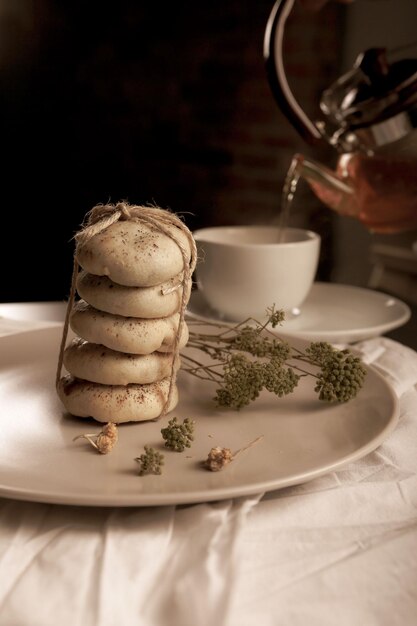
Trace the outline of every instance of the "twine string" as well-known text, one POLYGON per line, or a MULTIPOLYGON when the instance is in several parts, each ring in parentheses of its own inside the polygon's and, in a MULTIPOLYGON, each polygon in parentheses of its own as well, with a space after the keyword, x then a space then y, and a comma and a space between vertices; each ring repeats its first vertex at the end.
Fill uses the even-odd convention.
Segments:
MULTIPOLYGON (((174 339, 171 372, 167 397, 161 412, 160 417, 168 411, 174 389, 175 375, 175 365, 179 356, 179 346, 185 322, 185 312, 188 300, 187 287, 190 281, 197 262, 197 252, 195 242, 190 231, 179 217, 167 210, 152 206, 131 205, 124 201, 116 204, 98 204, 87 214, 81 229, 75 235, 76 246, 74 256, 71 284, 59 354, 56 380, 57 386, 61 376, 64 352, 68 334, 70 317, 74 306, 76 291, 76 284, 79 268, 77 257, 78 248, 86 243, 93 237, 118 221, 136 221, 150 226, 166 235, 176 243, 182 255, 183 263, 182 289, 178 328, 174 339), (172 225, 178 228, 186 235, 189 245, 189 252, 171 230, 172 225)), ((166 292, 162 287, 161 291, 164 295, 166 292)))

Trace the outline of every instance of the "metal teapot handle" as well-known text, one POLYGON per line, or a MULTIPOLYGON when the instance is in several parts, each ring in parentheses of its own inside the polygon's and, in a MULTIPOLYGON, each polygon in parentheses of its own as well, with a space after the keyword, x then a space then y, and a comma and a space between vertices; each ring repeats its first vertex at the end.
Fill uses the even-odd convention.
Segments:
POLYGON ((264 37, 264 56, 268 80, 273 94, 280 108, 297 131, 307 143, 316 143, 324 138, 317 127, 307 116, 294 98, 286 78, 283 62, 283 46, 285 23, 293 7, 295 0, 276 0, 268 20, 264 37))

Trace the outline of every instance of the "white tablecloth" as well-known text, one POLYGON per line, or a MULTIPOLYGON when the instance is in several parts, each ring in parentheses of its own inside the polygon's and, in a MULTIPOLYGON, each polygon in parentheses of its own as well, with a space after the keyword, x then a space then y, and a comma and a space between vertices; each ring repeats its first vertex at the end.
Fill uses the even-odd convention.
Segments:
POLYGON ((400 397, 401 413, 399 424, 383 445, 362 460, 312 482, 264 495, 223 502, 179 507, 111 509, 72 507, 0 500, 0 626, 261 626, 415 626, 417 617, 417 353, 387 338, 374 338, 357 346, 386 376, 400 397))

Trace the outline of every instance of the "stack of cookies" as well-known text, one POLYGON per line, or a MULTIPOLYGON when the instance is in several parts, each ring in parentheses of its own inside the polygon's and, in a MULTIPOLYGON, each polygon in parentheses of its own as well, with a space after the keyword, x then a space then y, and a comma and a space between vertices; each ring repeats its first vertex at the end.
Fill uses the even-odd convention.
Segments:
POLYGON ((188 328, 181 316, 181 309, 191 294, 191 278, 184 279, 184 263, 189 263, 192 252, 187 230, 170 224, 162 230, 149 223, 132 220, 117 221, 94 235, 77 247, 76 258, 81 269, 77 276, 76 289, 80 298, 73 306, 69 320, 70 326, 77 336, 63 352, 63 364, 69 374, 58 379, 57 392, 66 409, 75 416, 92 417, 98 421, 118 423, 154 419, 174 408, 178 401, 178 391, 175 381, 177 371, 180 365, 178 351, 188 341, 188 328))

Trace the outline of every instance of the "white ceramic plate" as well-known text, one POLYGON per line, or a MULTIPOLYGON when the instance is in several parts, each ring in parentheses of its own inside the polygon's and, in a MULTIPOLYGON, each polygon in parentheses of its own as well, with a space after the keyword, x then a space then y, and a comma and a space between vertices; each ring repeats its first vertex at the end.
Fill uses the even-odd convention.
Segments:
POLYGON ((0 338, 0 411, 2 430, 0 441, 0 495, 17 499, 75 505, 102 506, 128 506, 169 505, 210 501, 269 491, 311 480, 364 456, 376 448, 395 427, 398 417, 398 403, 389 386, 375 370, 369 369, 365 385, 356 399, 346 404, 328 405, 317 400, 310 380, 304 379, 298 389, 288 397, 279 399, 269 394, 262 395, 254 404, 238 412, 217 410, 212 400, 214 387, 181 371, 179 379, 180 403, 173 413, 158 421, 123 425, 119 429, 119 443, 109 455, 100 455, 84 440, 72 441, 80 433, 98 433, 102 426, 92 420, 83 420, 66 415, 53 389, 61 328, 53 327, 0 338), (188 417, 196 420, 195 440, 191 448, 183 453, 164 450, 160 431, 175 414, 180 420, 188 417), (264 439, 240 455, 220 472, 210 472, 201 466, 212 446, 217 445, 237 450, 262 435, 264 439), (154 446, 165 453, 165 466, 161 476, 139 476, 134 458, 142 454, 145 443, 154 446))
MULTIPOLYGON (((316 282, 313 287, 299 314, 291 319, 287 319, 277 331, 281 336, 302 338, 311 341, 325 341, 335 343, 350 343, 381 335, 403 325, 410 319, 411 313, 410 308, 403 302, 392 296, 373 290, 346 285, 316 282)), ((188 314, 197 319, 208 321, 222 321, 228 323, 236 323, 236 321, 223 318, 207 304, 201 292, 196 290, 192 292, 191 298, 188 306, 188 314)))
POLYGON ((44 328, 54 326, 61 326, 65 317, 66 303, 62 302, 25 302, 21 303, 0 303, 0 337, 7 335, 29 331, 39 328, 44 328))

